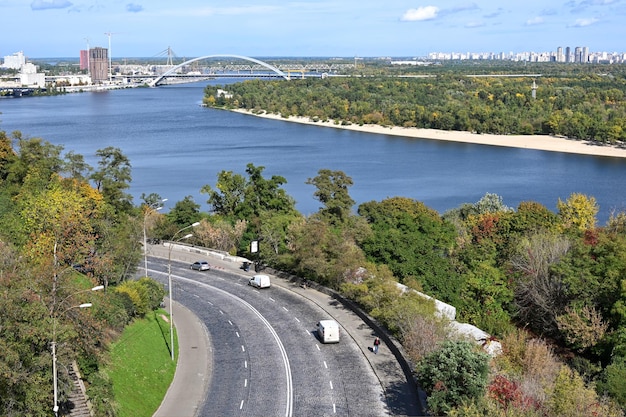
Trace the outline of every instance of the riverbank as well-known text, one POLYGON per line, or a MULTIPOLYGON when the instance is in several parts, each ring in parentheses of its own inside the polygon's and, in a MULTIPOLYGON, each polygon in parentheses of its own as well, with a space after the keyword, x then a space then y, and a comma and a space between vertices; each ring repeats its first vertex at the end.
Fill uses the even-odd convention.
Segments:
POLYGON ((234 112, 272 119, 326 127, 343 129, 369 133, 399 136, 420 139, 448 141, 493 146, 499 146, 546 151, 621 158, 626 158, 626 147, 620 147, 608 145, 603 145, 588 141, 584 141, 544 135, 503 135, 481 134, 459 131, 447 131, 431 129, 395 127, 385 127, 378 125, 345 125, 337 124, 332 121, 314 121, 307 117, 292 116, 285 118, 277 114, 257 113, 242 109, 233 109, 234 112))

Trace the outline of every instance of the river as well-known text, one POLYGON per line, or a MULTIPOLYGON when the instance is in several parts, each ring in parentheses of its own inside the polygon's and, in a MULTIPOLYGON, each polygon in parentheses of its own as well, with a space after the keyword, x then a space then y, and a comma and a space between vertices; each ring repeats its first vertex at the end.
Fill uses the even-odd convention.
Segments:
MULTIPOLYGON (((601 157, 407 138, 320 127, 267 119, 221 110, 203 108, 201 104, 205 82, 154 88, 137 88, 55 96, 0 99, 0 129, 9 133, 19 129, 25 137, 40 137, 69 151, 82 154, 90 165, 97 166, 96 150, 111 146, 118 147, 131 161, 133 178, 130 190, 136 204, 141 204, 140 194, 157 193, 168 200, 167 209, 189 195, 207 211, 206 195, 200 193, 201 186, 208 184, 214 187, 218 172, 228 170, 244 175, 247 163, 265 167, 264 178, 281 174, 287 181, 283 188, 297 201, 296 208, 305 215, 316 212, 321 205, 313 196, 315 188, 304 183, 321 169, 341 170, 353 179, 354 184, 348 191, 357 204, 397 196, 413 198, 442 213, 465 203, 474 203, 487 193, 499 194, 506 205, 515 208, 522 201, 537 201, 555 212, 558 199, 566 200, 574 192, 596 197, 600 207, 599 224, 604 224, 612 212, 626 209, 626 159, 601 157)), ((213 80, 214 84, 225 84, 231 81, 213 80)))

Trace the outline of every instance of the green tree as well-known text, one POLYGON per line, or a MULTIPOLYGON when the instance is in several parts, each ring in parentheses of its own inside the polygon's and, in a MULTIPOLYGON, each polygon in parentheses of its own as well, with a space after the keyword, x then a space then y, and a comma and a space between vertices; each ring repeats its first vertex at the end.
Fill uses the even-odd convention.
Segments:
POLYGON ((186 227, 200 220, 202 216, 200 212, 200 205, 195 202, 192 196, 186 196, 183 200, 176 202, 175 206, 169 211, 166 215, 170 222, 178 228, 172 232, 172 234, 181 228, 186 227))
POLYGON ((438 350, 432 352, 424 357, 417 365, 417 379, 428 395, 427 403, 430 412, 437 414, 445 414, 464 402, 480 399, 484 394, 488 381, 489 357, 486 353, 479 351, 478 347, 470 342, 464 341, 445 341, 438 350))
POLYGON ((130 187, 130 183, 132 179, 131 172, 131 165, 129 160, 122 152, 119 148, 109 147, 97 150, 96 154, 100 159, 98 163, 98 168, 90 177, 95 183, 97 190, 102 192, 106 202, 114 208, 117 213, 128 213, 132 208, 132 196, 125 191, 130 187))
POLYGON ((437 212, 426 207, 423 203, 407 198, 394 197, 380 202, 370 202, 359 205, 358 213, 371 225, 372 234, 361 243, 362 247, 369 260, 387 265, 400 280, 406 280, 412 277, 416 278, 428 293, 444 301, 453 303, 457 301, 462 287, 459 276, 454 269, 451 262, 450 253, 455 244, 456 233, 452 224, 441 219, 437 212))
POLYGON ((351 214, 352 207, 355 203, 349 194, 348 189, 354 184, 351 178, 341 171, 332 171, 328 169, 320 169, 317 176, 306 181, 306 184, 313 185, 318 189, 314 193, 314 197, 324 205, 320 210, 320 215, 332 224, 343 224, 351 214))

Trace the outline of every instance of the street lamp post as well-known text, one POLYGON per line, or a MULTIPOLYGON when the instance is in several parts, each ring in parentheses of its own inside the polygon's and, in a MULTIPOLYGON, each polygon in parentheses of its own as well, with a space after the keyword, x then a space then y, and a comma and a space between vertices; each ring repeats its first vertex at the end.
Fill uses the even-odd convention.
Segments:
MULTIPOLYGON (((58 380, 57 367, 56 344, 57 346, 56 337, 56 324, 58 315, 53 306, 53 331, 51 345, 53 373, 53 391, 54 399, 53 412, 57 417, 59 408, 58 403, 58 380)), ((71 297, 77 294, 89 291, 98 291, 104 289, 104 285, 99 285, 90 289, 79 291, 67 297, 58 304, 60 305, 71 297)), ((92 303, 82 303, 82 304, 69 307, 62 312, 61 315, 66 313, 70 310, 76 308, 83 309, 92 307, 92 303)))
POLYGON ((175 239, 178 234, 187 229, 198 226, 201 223, 196 222, 179 230, 173 235, 172 240, 169 245, 168 256, 168 276, 169 298, 170 331, 170 343, 171 359, 174 360, 175 353, 174 352, 173 320, 173 312, 172 308, 173 302, 172 289, 171 266, 171 254, 173 246, 173 243, 180 242, 181 240, 188 239, 194 235, 190 233, 177 239, 175 239))
POLYGON ((163 208, 160 204, 167 201, 167 198, 161 200, 158 202, 146 205, 143 222, 143 236, 144 256, 145 276, 148 276, 147 249, 147 241, 146 224, 148 216, 152 210, 157 211, 163 208))

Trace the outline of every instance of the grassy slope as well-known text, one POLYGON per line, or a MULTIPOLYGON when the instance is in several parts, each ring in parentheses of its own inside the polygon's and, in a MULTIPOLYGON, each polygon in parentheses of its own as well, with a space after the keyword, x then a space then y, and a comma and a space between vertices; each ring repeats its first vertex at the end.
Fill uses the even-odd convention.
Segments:
MULTIPOLYGON (((175 361, 172 361, 169 346, 170 336, 167 315, 162 309, 148 314, 145 319, 137 320, 126 328, 121 337, 111 348, 111 362, 109 373, 112 381, 116 401, 119 405, 119 417, 133 417, 152 416, 160 404, 173 378, 175 370, 175 361)), ((179 351, 176 346, 175 353, 179 351)))

